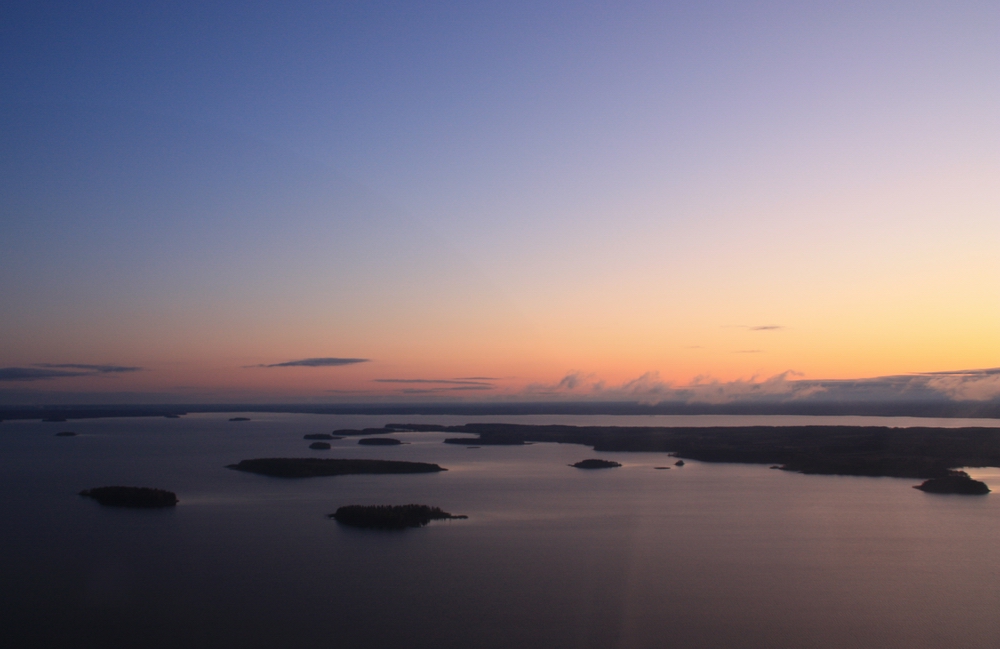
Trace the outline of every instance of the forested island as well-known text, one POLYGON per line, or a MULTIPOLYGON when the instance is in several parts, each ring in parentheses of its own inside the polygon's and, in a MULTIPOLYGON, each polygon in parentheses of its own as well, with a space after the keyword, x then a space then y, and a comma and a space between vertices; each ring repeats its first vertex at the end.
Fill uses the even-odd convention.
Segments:
POLYGON ((362 445, 377 446, 393 446, 402 444, 401 440, 395 438, 385 437, 367 437, 358 440, 358 444, 362 445))
POLYGON ((575 468, 588 469, 614 468, 622 466, 618 462, 599 459, 586 459, 570 465, 575 468))
POLYGON ((339 523, 350 526, 366 528, 385 529, 401 529, 425 526, 432 520, 457 519, 467 519, 466 515, 453 515, 438 508, 424 505, 411 504, 399 506, 382 505, 374 506, 353 505, 340 507, 334 514, 328 515, 339 523))
POLYGON ((79 495, 92 498, 102 505, 139 508, 158 508, 175 506, 178 501, 176 494, 166 490, 151 488, 116 486, 104 486, 81 491, 79 495))
POLYGON ((355 459, 291 458, 259 458, 245 460, 225 467, 235 470, 275 477, 295 478, 332 476, 354 474, 402 474, 439 472, 447 470, 436 464, 416 462, 385 460, 355 459))
POLYGON ((425 424, 388 424, 385 430, 399 432, 411 430, 472 434, 477 436, 446 439, 446 443, 469 445, 519 445, 532 442, 575 443, 589 446, 598 452, 666 452, 685 459, 709 462, 733 462, 775 465, 785 470, 809 474, 876 476, 926 479, 947 477, 957 467, 1000 466, 1000 428, 897 428, 866 426, 748 426, 726 427, 643 427, 532 425, 493 423, 474 423, 457 426, 436 426, 425 424))

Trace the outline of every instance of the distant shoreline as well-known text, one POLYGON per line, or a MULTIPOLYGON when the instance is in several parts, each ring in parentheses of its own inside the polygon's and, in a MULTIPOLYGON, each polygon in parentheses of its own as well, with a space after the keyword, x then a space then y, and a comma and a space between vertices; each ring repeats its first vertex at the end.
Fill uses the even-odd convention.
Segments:
POLYGON ((616 416, 639 415, 758 415, 919 417, 924 418, 975 418, 1000 419, 1000 400, 985 401, 906 401, 884 402, 737 402, 718 404, 671 402, 653 404, 630 402, 597 402, 409 403, 305 404, 110 404, 78 405, 0 406, 0 420, 57 420, 130 417, 174 417, 180 415, 200 413, 263 413, 402 416, 411 415, 494 416, 555 415, 593 415, 616 416))

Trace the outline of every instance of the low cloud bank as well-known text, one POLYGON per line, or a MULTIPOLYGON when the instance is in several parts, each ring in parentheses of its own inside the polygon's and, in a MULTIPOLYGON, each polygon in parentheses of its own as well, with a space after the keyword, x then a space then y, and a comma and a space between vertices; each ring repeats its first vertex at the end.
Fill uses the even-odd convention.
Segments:
POLYGON ((572 370, 554 384, 531 384, 522 392, 523 396, 533 398, 590 398, 604 400, 637 400, 641 403, 652 404, 671 402, 718 404, 738 402, 777 402, 800 401, 831 402, 924 401, 986 401, 1000 398, 1000 368, 913 374, 856 379, 817 380, 800 378, 800 373, 788 371, 769 377, 754 376, 730 381, 722 381, 709 376, 699 376, 686 385, 678 385, 661 379, 657 372, 649 372, 619 385, 610 385, 592 374, 572 370))

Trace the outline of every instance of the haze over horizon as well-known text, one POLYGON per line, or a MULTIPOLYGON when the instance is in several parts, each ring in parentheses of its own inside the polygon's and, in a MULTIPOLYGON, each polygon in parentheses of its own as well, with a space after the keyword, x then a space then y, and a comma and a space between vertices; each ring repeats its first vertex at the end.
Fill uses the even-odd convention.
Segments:
POLYGON ((848 2, 827 6, 785 2, 412 4, 408 3, 17 3, 0 10, 0 151, 0 293, 0 404, 150 402, 528 401, 565 399, 716 403, 744 400, 993 401, 1000 399, 1000 63, 1000 5, 986 2, 848 2))

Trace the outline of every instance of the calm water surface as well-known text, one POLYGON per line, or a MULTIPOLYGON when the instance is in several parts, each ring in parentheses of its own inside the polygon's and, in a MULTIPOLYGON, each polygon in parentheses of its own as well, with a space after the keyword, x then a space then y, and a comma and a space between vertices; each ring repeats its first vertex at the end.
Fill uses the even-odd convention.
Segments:
MULTIPOLYGON (((440 433, 399 434, 409 444, 394 448, 360 447, 353 438, 333 442, 331 451, 311 451, 301 435, 344 427, 377 426, 401 418, 251 414, 252 422, 227 422, 229 415, 192 415, 179 419, 111 419, 62 423, 0 422, 0 550, 0 626, 6 647, 712 647, 836 648, 851 647, 996 647, 1000 635, 1000 497, 931 496, 912 489, 913 480, 804 476, 756 466, 689 463, 679 468, 664 454, 601 453, 576 445, 541 444, 476 449, 442 444, 440 433), (450 469, 433 475, 357 476, 283 480, 225 470, 224 465, 255 456, 307 456, 429 460, 450 469), (471 516, 401 533, 345 529, 325 516, 344 504, 403 504, 413 501, 471 516), (168 512, 107 509, 76 495, 81 489, 109 484, 162 487, 177 492, 182 503, 168 512), (566 465, 590 457, 614 458, 623 468, 581 472, 566 465), (78 437, 54 438, 59 430, 74 430, 78 437)), ((642 425, 705 425, 833 423, 893 425, 1000 425, 996 420, 770 417, 531 417, 503 417, 510 422, 642 425)), ((494 417, 404 417, 408 421, 499 421, 494 417)), ((1000 471, 983 468, 976 473, 1000 491, 1000 471)))

